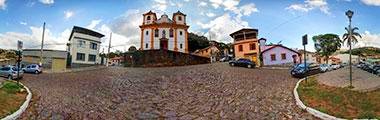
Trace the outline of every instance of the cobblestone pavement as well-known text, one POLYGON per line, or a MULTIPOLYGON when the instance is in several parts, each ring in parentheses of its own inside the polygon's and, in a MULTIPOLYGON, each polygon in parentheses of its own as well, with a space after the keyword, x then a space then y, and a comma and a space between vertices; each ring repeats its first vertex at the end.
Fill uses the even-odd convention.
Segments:
POLYGON ((296 106, 292 92, 297 80, 290 76, 288 70, 252 69, 234 67, 230 67, 224 63, 178 67, 154 68, 107 68, 95 70, 69 73, 33 75, 25 75, 25 79, 21 81, 31 88, 34 95, 31 105, 26 112, 22 115, 22 119, 314 119, 311 115, 303 111, 296 106))
MULTIPOLYGON (((363 91, 370 91, 375 90, 380 88, 380 77, 355 67, 351 67, 353 68, 353 74, 352 83, 354 87, 353 91, 354 90, 363 91)), ((349 67, 344 67, 346 68, 343 68, 325 73, 318 76, 318 80, 319 82, 329 86, 341 87, 345 87, 349 86, 349 67)))

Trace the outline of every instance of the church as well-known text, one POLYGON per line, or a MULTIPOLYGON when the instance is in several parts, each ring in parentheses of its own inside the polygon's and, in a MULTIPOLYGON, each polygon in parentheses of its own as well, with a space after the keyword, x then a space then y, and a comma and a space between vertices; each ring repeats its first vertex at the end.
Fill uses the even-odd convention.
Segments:
POLYGON ((159 18, 158 19, 156 13, 150 11, 144 14, 143 15, 143 21, 142 25, 139 26, 141 30, 141 45, 140 49, 143 50, 154 50, 161 49, 179 52, 186 53, 188 53, 188 30, 189 26, 186 23, 186 14, 182 13, 179 11, 175 13, 173 13, 172 18, 171 20, 168 15, 164 14, 159 18))

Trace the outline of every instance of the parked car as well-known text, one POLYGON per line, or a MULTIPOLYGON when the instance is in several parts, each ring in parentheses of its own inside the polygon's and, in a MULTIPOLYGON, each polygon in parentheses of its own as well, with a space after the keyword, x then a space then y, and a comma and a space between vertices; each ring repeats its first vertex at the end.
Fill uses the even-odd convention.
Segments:
POLYGON ((302 78, 300 77, 305 77, 307 76, 316 74, 320 72, 320 68, 317 64, 313 63, 306 63, 306 67, 305 64, 299 64, 292 69, 291 72, 290 72, 293 77, 302 78))
POLYGON ((17 67, 13 66, 6 66, 1 68, 0 69, 0 75, 1 77, 5 77, 11 80, 15 79, 19 79, 23 78, 23 74, 24 72, 20 69, 18 74, 17 72, 17 67))
POLYGON ((380 74, 379 71, 380 73, 380 65, 373 65, 372 68, 371 72, 376 75, 380 74))
POLYGON ((336 70, 342 67, 340 66, 342 65, 333 63, 332 65, 331 63, 331 68, 334 70, 336 70))
POLYGON ((330 71, 332 70, 331 66, 328 64, 320 64, 320 66, 319 67, 321 72, 325 72, 330 71))
POLYGON ((240 58, 241 59, 230 61, 229 64, 231 66, 237 66, 250 68, 254 68, 256 65, 255 63, 248 59, 240 58))
POLYGON ((42 67, 37 64, 31 64, 27 66, 22 70, 26 73, 33 73, 37 74, 42 73, 42 67))

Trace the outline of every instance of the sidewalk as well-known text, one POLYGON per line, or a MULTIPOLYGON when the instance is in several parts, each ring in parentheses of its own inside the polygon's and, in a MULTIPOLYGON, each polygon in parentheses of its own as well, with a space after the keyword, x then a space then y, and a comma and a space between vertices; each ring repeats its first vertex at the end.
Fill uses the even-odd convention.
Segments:
MULTIPOLYGON (((355 67, 352 67, 353 71, 353 78, 352 83, 354 87, 353 90, 365 92, 375 90, 380 88, 380 77, 377 76, 355 67)), ((349 67, 345 67, 345 68, 340 69, 321 74, 317 77, 319 82, 329 86, 342 87, 348 87, 350 83, 349 78, 349 67)))
POLYGON ((74 68, 69 68, 64 71, 53 71, 50 69, 44 69, 43 72, 46 73, 59 73, 74 72, 84 71, 93 70, 106 68, 106 66, 91 66, 93 67, 88 67, 74 68))

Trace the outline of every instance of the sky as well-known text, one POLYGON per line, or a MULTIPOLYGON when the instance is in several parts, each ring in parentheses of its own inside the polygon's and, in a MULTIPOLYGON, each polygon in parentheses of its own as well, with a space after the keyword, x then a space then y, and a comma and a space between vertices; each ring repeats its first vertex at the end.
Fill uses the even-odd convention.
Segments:
POLYGON ((190 26, 189 31, 197 34, 206 36, 216 41, 227 43, 234 42, 228 34, 243 28, 254 28, 259 29, 259 38, 266 38, 268 43, 280 43, 290 48, 303 49, 301 39, 303 35, 308 34, 309 38, 309 43, 306 50, 314 51, 313 43, 311 39, 312 36, 321 34, 332 33, 342 36, 348 24, 348 20, 344 12, 350 9, 355 12, 352 21, 352 25, 359 28, 362 37, 354 47, 372 46, 376 47, 380 47, 380 23, 378 22, 380 17, 380 0, 0 0, 0 48, 7 49, 16 49, 17 40, 24 41, 24 48, 40 48, 42 36, 43 23, 46 22, 45 41, 44 48, 60 50, 66 50, 66 45, 73 26, 81 26, 101 33, 107 35, 102 40, 101 51, 108 45, 110 34, 112 31, 111 51, 125 51, 131 46, 140 47, 140 26, 143 20, 142 15, 150 10, 157 13, 158 18, 163 14, 167 14, 171 18, 173 13, 180 11, 186 14, 187 24, 190 26))

